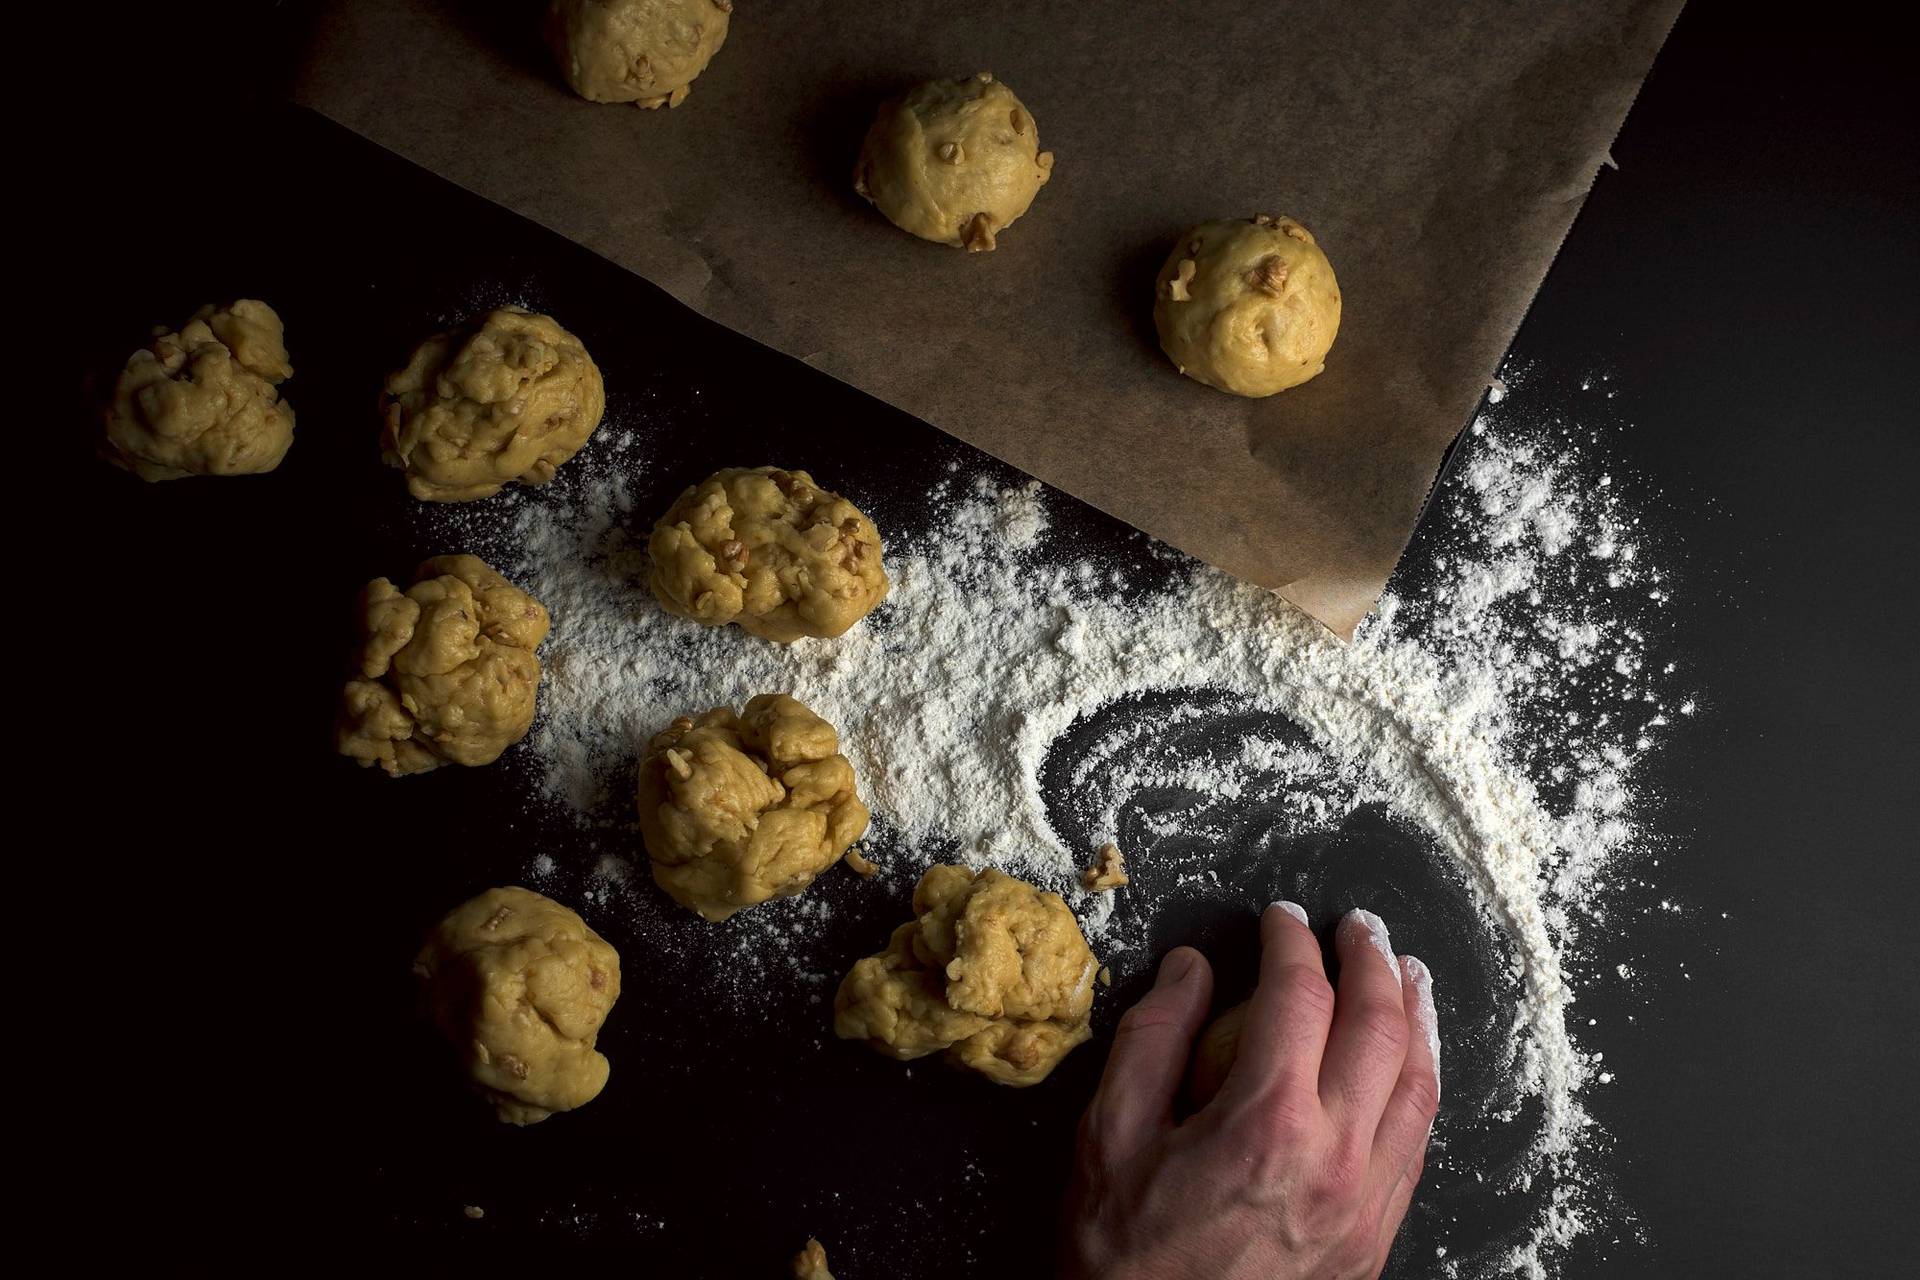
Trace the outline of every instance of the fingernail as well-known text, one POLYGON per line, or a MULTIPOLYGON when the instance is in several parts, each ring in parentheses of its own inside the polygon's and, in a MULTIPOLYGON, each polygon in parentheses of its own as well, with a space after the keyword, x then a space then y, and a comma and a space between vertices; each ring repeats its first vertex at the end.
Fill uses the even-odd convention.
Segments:
POLYGON ((1156 979, 1156 988, 1174 984, 1184 979, 1192 970, 1194 963, 1194 953, 1184 948, 1172 951, 1163 960, 1156 979))
POLYGON ((1307 914, 1303 907, 1291 901, 1281 900, 1272 904, 1288 914, 1303 926, 1310 926, 1307 914))
POLYGON ((1406 956, 1403 961, 1407 978, 1412 984, 1418 996, 1416 1011, 1417 1019, 1427 1038, 1435 1067, 1436 1085, 1440 1078, 1440 1046, 1430 970, 1417 957, 1406 956))
POLYGON ((1354 908, 1343 920, 1343 925, 1356 926, 1364 930, 1371 945, 1378 951, 1395 977, 1397 984, 1401 982, 1401 970, 1393 952, 1389 932, 1385 923, 1378 915, 1361 908, 1354 908))

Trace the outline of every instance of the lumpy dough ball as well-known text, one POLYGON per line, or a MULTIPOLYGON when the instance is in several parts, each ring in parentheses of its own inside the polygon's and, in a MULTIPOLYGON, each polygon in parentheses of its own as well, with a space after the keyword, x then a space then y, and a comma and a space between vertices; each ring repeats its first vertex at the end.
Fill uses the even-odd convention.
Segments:
POLYGON ((877 528, 851 501, 819 488, 806 472, 763 468, 723 470, 684 492, 655 526, 648 543, 651 590, 668 611, 714 627, 733 622, 760 638, 786 643, 805 637, 838 637, 885 598, 889 584, 881 562, 882 548, 877 528))
POLYGON ((1196 1106, 1204 1106, 1218 1094, 1236 1058, 1248 1008, 1244 1002, 1223 1012, 1204 1029, 1195 1052, 1188 1084, 1189 1095, 1196 1106))
POLYGON ((1292 218, 1259 215, 1252 219, 1209 222, 1194 228, 1175 247, 1157 277, 1154 320, 1162 347, 1183 374, 1222 390, 1249 397, 1267 396, 1304 383, 1320 373, 1339 326, 1342 299, 1331 265, 1309 231, 1292 218))
POLYGON ((639 770, 637 813, 655 881, 679 903, 716 922, 768 899, 798 894, 835 863, 866 830, 870 814, 858 795, 852 765, 839 753, 837 733, 831 725, 789 695, 762 694, 749 701, 741 715, 724 706, 696 717, 681 717, 652 739, 639 770))
POLYGON ((504 1122, 525 1126, 588 1103, 601 1092, 609 1076, 609 1062, 595 1047, 599 1030, 620 995, 619 954, 569 908, 522 887, 491 889, 453 909, 433 930, 414 965, 434 1024, 459 1056, 471 1082, 504 1122))
POLYGON ((824 1247, 818 1240, 810 1238, 798 1255, 794 1258, 791 1269, 794 1280, 835 1280, 830 1271, 824 1247))
POLYGON ((978 251, 995 249, 998 233, 1025 213, 1053 170, 1054 154, 1039 151, 1037 125, 1018 98, 1006 85, 985 72, 965 79, 929 81, 882 105, 867 135, 855 169, 854 188, 898 227, 924 239, 978 251))
POLYGON ((676 107, 689 96, 690 86, 725 42, 734 0, 550 0, 546 22, 546 38, 571 89, 593 102, 633 102, 642 108, 676 107))
POLYGON ((365 766, 378 765, 393 777, 426 771, 444 764, 486 765, 526 734, 532 722, 541 667, 535 651, 550 629, 546 608, 471 554, 427 559, 404 594, 385 578, 373 580, 360 596, 357 671, 345 686, 337 736, 338 750, 365 766))
POLYGON ((151 344, 130 356, 103 411, 104 439, 101 451, 106 460, 151 482, 200 475, 256 474, 276 469, 292 445, 294 410, 278 396, 277 385, 292 375, 280 317, 264 302, 245 298, 223 307, 204 306, 177 332, 157 330, 151 344))
POLYGON ((857 962, 839 987, 835 1002, 835 1034, 865 1041, 884 1054, 906 1061, 936 1052, 1003 1085, 1037 1084, 1076 1046, 1088 1039, 1096 961, 1064 899, 993 869, 977 872, 938 864, 927 871, 914 891, 916 919, 895 930, 885 951, 857 962))
POLYGON ((433 336, 420 345, 405 368, 388 377, 382 399, 384 459, 405 472, 412 496, 423 500, 464 501, 490 497, 511 481, 542 486, 585 444, 601 420, 605 402, 602 375, 580 341, 549 317, 506 306, 463 328, 433 336))

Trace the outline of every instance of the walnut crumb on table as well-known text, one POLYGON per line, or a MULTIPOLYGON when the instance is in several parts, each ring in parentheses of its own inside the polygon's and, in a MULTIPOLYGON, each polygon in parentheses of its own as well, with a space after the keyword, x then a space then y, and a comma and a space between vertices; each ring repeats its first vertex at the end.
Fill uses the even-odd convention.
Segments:
POLYGON ((1109 842, 1101 847, 1096 856, 1095 864, 1082 872, 1081 881, 1084 888, 1090 892, 1108 891, 1126 885, 1130 882, 1124 866, 1123 856, 1115 843, 1109 842))
POLYGON ((874 862, 867 858, 857 849, 850 848, 844 856, 844 860, 851 869, 864 878, 871 878, 878 872, 878 866, 874 862))
POLYGON ((468 1204, 464 1206, 462 1211, 465 1217, 471 1220, 479 1220, 484 1218, 485 1212, 481 1206, 468 1204))

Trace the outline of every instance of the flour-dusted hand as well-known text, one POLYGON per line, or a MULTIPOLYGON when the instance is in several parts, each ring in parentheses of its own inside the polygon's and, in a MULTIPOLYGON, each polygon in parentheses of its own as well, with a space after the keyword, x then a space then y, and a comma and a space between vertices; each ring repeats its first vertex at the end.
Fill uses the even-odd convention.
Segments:
POLYGON ((1317 942, 1298 906, 1278 903, 1264 914, 1261 975, 1213 1100, 1178 1125, 1172 1111, 1213 992, 1211 969, 1199 952, 1179 947, 1164 958, 1155 988, 1122 1018, 1106 1072, 1082 1122, 1076 1178, 1068 1198, 1063 1245, 1069 1274, 1101 1280, 1217 1280, 1377 1276, 1421 1174, 1439 1095, 1438 1042, 1430 975, 1420 960, 1393 954, 1385 925, 1369 912, 1349 912, 1335 933, 1341 968, 1337 995, 1326 977, 1317 942))

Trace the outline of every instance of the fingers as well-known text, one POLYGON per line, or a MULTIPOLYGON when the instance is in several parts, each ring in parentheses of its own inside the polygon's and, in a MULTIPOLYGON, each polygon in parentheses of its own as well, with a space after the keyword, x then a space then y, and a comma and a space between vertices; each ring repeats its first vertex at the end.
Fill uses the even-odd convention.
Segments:
POLYGON ((1084 1120, 1089 1133, 1107 1152, 1118 1157, 1143 1145, 1172 1123, 1172 1106, 1186 1070, 1193 1042, 1208 1011, 1212 996, 1212 971, 1204 956, 1190 947, 1177 947, 1163 958, 1155 986, 1121 1018, 1102 1079, 1084 1120))
POLYGON ((1412 1029, 1401 976, 1384 922, 1370 912, 1357 909, 1345 915, 1336 929, 1335 944, 1340 963, 1338 1002, 1319 1075, 1319 1094, 1340 1131, 1359 1144, 1359 1153, 1367 1152, 1388 1098, 1403 1070, 1412 1029))
POLYGON ((1373 1144, 1376 1176, 1385 1179, 1417 1166, 1424 1156, 1440 1096, 1439 1043, 1431 974, 1419 959, 1406 955, 1398 961, 1403 980, 1403 1005, 1410 1032, 1404 1063, 1382 1113, 1373 1144))
POLYGON ((1239 1054, 1222 1093, 1249 1097, 1273 1088, 1315 1096, 1334 1005, 1333 992, 1327 981, 1317 940, 1307 925, 1304 910, 1291 903, 1276 903, 1267 909, 1261 920, 1262 952, 1258 985, 1250 1002, 1240 1041, 1239 1054))

